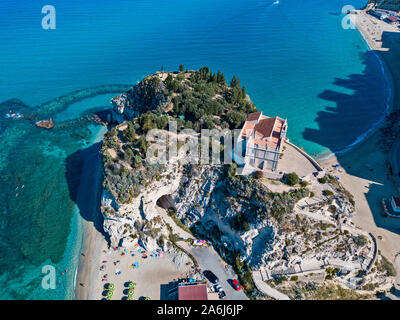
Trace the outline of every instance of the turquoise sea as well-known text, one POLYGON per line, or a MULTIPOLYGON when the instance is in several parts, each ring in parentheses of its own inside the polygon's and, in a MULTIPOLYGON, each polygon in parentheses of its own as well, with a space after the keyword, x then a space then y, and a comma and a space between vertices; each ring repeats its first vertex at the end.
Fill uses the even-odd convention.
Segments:
POLYGON ((357 30, 342 28, 342 6, 351 4, 360 9, 367 0, 280 0, 278 5, 272 0, 125 0, 104 1, 53 0, 51 4, 56 8, 56 30, 43 30, 41 26, 43 0, 1 0, 0 5, 0 259, 0 299, 72 299, 74 277, 82 241, 82 221, 85 217, 77 205, 77 191, 82 178, 82 158, 101 136, 101 127, 85 121, 81 114, 93 110, 108 108, 110 98, 134 84, 147 74, 163 69, 176 70, 181 63, 190 69, 208 66, 215 71, 222 70, 229 80, 233 75, 240 78, 257 107, 270 116, 278 115, 288 119, 290 140, 312 154, 320 156, 344 150, 355 142, 382 118, 386 110, 390 89, 381 65, 375 54, 371 52, 357 30), (36 117, 52 117, 58 125, 50 131, 40 130, 26 120, 6 119, 5 114, 9 109, 36 117), (57 269, 57 286, 55 290, 43 290, 41 268, 48 263, 57 269))

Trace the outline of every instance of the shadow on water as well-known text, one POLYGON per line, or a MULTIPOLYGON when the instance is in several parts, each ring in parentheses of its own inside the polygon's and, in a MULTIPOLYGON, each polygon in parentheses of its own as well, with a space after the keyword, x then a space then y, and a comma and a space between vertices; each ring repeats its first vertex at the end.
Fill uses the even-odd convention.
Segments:
MULTIPOLYGON (((363 57, 365 68, 362 74, 351 74, 345 79, 334 78, 334 85, 346 89, 346 93, 329 90, 322 92, 318 97, 326 101, 333 102, 336 106, 327 106, 324 111, 319 112, 315 120, 318 125, 319 129, 306 128, 303 133, 304 138, 322 145, 332 151, 336 152, 353 143, 354 131, 362 128, 364 132, 368 130, 371 123, 371 116, 375 116, 377 120, 382 116, 382 104, 388 103, 388 94, 384 92, 381 82, 371 82, 377 79, 377 73, 381 67, 377 64, 376 52, 369 50, 363 57), (333 132, 338 132, 337 127, 348 133, 349 138, 343 135, 337 138, 333 132), (378 106, 379 114, 373 112, 371 106, 378 106)), ((346 164, 345 171, 351 175, 374 182, 365 187, 369 189, 364 195, 373 214, 374 220, 377 226, 396 233, 400 233, 400 222, 383 216, 380 203, 383 197, 390 197, 392 194, 387 194, 384 185, 392 185, 392 179, 389 174, 389 170, 385 168, 386 174, 380 173, 373 169, 388 165, 382 162, 384 158, 376 156, 368 156, 368 160, 353 166, 345 160, 347 156, 346 152, 336 154, 339 163, 346 164), (361 165, 368 170, 358 170, 361 165)), ((382 47, 390 49, 386 51, 380 51, 380 55, 399 54, 398 52, 390 52, 391 41, 400 41, 400 34, 384 32, 382 36, 382 47)), ((378 131, 373 134, 382 134, 378 131)), ((359 158, 362 162, 362 154, 359 158)))
POLYGON ((345 79, 335 78, 333 84, 338 87, 345 88, 346 93, 332 90, 326 90, 318 95, 318 98, 330 102, 323 111, 318 112, 315 122, 318 123, 319 129, 306 128, 303 133, 303 137, 308 140, 315 142, 325 147, 334 152, 340 151, 355 142, 354 134, 358 131, 360 135, 365 132, 370 128, 372 122, 377 120, 377 118, 382 117, 382 103, 387 103, 383 99, 382 88, 378 88, 370 83, 370 79, 377 79, 376 74, 380 72, 380 68, 377 64, 376 57, 372 51, 368 51, 363 58, 363 63, 365 67, 363 74, 351 74, 345 79), (342 132, 347 134, 338 134, 338 128, 342 128, 342 132), (370 92, 375 90, 376 94, 370 92), (375 108, 370 107, 375 106, 375 108))
POLYGON ((78 206, 79 212, 82 218, 89 222, 93 222, 94 226, 106 239, 109 243, 109 237, 103 228, 103 223, 104 219, 100 210, 103 175, 102 173, 101 142, 98 142, 87 148, 79 150, 70 155, 66 159, 66 170, 65 174, 68 185, 69 193, 71 200, 78 206))

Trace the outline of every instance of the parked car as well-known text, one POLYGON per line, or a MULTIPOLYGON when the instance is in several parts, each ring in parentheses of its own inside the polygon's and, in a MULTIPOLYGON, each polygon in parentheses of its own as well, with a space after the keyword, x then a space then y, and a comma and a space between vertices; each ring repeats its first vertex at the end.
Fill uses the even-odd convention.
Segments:
POLYGON ((241 286, 238 281, 237 279, 232 279, 232 285, 234 288, 234 289, 238 291, 241 290, 241 286))
POLYGON ((206 278, 213 284, 217 284, 219 281, 218 277, 212 272, 209 270, 205 270, 203 273, 206 278))
POLYGON ((214 289, 218 294, 219 298, 222 299, 225 297, 226 297, 226 293, 225 292, 221 286, 222 285, 217 284, 219 285, 215 285, 214 289))

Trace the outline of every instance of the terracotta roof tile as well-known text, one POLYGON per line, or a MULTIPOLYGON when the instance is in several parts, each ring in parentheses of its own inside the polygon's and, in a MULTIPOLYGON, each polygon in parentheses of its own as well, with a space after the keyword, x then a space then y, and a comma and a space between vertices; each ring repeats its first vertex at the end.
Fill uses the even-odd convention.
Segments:
POLYGON ((178 299, 181 300, 208 300, 207 286, 204 284, 198 284, 196 285, 191 285, 179 286, 178 289, 178 299))
POLYGON ((271 148, 276 149, 280 143, 281 136, 282 134, 282 130, 285 125, 285 120, 278 117, 270 118, 266 116, 262 115, 262 112, 254 113, 248 115, 247 120, 243 126, 242 135, 242 139, 250 137, 255 134, 251 139, 253 143, 261 147, 267 147, 271 148), (255 123, 251 123, 247 121, 254 121, 259 120, 255 123))
POLYGON ((252 113, 248 114, 247 119, 247 121, 253 121, 258 120, 261 114, 261 112, 255 112, 257 113, 252 113))

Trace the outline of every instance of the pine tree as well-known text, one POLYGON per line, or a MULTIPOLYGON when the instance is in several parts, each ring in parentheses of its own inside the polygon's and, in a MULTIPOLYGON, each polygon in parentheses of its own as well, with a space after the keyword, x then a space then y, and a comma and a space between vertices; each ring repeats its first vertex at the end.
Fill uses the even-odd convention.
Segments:
POLYGON ((238 77, 236 80, 236 87, 239 88, 240 88, 240 80, 238 77))
POLYGON ((167 79, 166 77, 165 84, 168 86, 166 87, 170 87, 172 83, 173 79, 172 75, 170 74, 168 74, 167 79))
POLYGON ((231 87, 235 87, 237 82, 236 83, 236 78, 234 75, 233 77, 230 84, 231 87))
POLYGON ((134 141, 136 137, 136 132, 134 128, 133 124, 131 121, 129 123, 128 121, 128 125, 125 137, 130 141, 134 141))
POLYGON ((221 73, 218 69, 217 76, 217 82, 220 83, 221 83, 222 78, 221 77, 221 73))
POLYGON ((226 85, 226 79, 224 73, 222 73, 221 78, 221 83, 224 85, 226 85))
POLYGON ((179 66, 179 71, 182 72, 184 71, 184 67, 181 63, 179 66))

